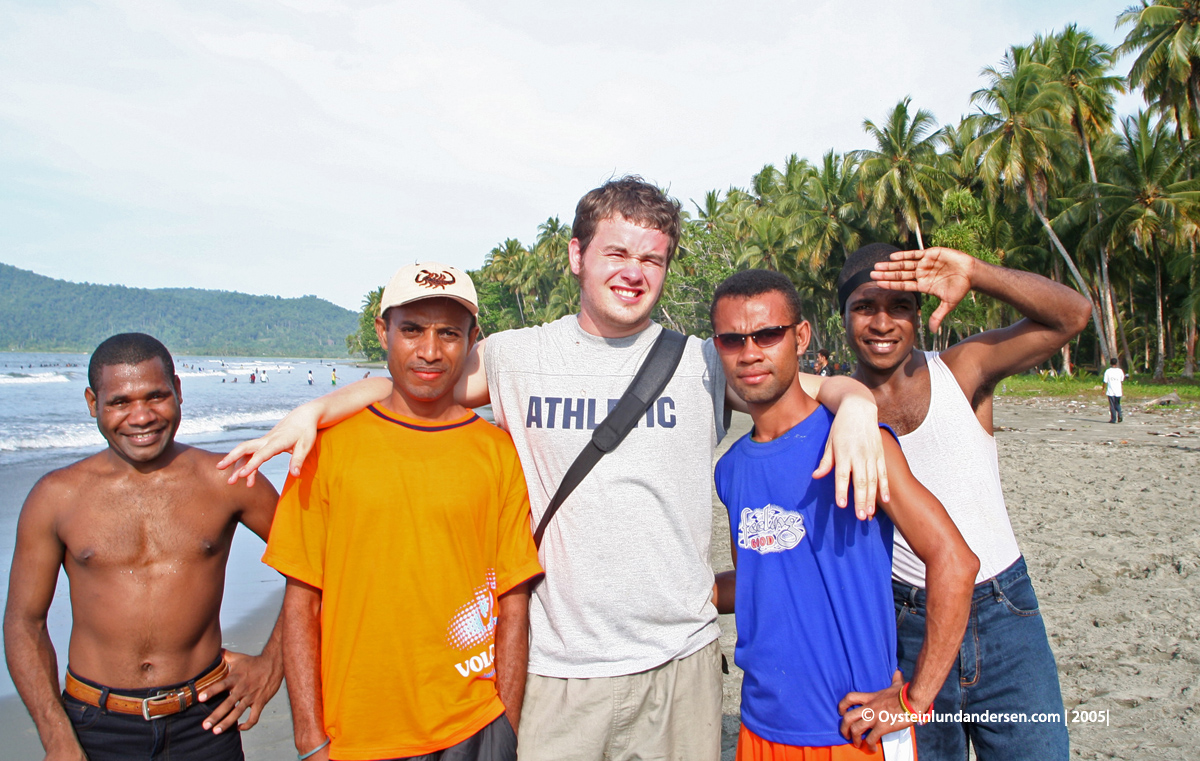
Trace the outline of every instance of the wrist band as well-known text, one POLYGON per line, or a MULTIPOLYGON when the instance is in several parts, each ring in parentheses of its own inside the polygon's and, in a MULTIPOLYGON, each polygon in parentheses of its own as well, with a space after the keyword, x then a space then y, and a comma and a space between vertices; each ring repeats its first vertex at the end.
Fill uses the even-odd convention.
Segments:
POLYGON ((327 736, 324 742, 319 745, 315 748, 308 752, 303 754, 297 754, 298 761, 304 761, 319 752, 331 743, 331 739, 327 736))
POLYGON ((915 720, 918 725, 923 725, 925 722, 923 715, 912 708, 908 698, 908 691, 910 683, 906 682, 902 687, 899 696, 901 706, 906 713, 916 718, 915 720))

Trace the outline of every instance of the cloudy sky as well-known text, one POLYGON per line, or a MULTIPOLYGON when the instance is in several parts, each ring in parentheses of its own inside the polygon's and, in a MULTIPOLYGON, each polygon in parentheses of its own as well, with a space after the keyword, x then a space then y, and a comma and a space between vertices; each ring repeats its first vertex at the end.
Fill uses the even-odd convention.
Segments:
MULTIPOLYGON (((982 68, 998 61, 1007 46, 1075 21, 1112 45, 1124 38, 1113 20, 1131 0, 794 0, 790 2, 608 0, 604 2, 315 0, 8 0, 0 6, 0 261, 62 279, 147 287, 199 287, 288 296, 315 294, 356 310, 363 294, 404 264, 429 258, 472 269, 506 236, 532 241, 538 224, 554 214, 569 223, 578 196, 615 174, 638 173, 669 189, 689 207, 708 190, 744 184, 764 163, 866 146, 862 119, 880 119, 904 95, 945 122, 966 114, 982 68)), ((1120 103, 1126 113, 1139 105, 1129 96, 1120 103)))

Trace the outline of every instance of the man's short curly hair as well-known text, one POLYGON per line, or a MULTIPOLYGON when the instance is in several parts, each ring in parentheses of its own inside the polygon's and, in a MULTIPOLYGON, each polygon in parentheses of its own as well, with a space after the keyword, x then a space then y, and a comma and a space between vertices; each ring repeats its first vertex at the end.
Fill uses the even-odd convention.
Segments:
POLYGON ((159 340, 147 334, 141 333, 123 333, 112 336, 101 343, 92 353, 88 368, 88 380, 91 390, 97 392, 103 367, 114 365, 136 365, 151 359, 158 358, 162 363, 164 371, 169 380, 175 376, 175 368, 171 354, 159 340))
POLYGON ((584 195, 577 204, 571 235, 578 240, 581 251, 586 250, 591 241, 600 222, 617 214, 638 225, 663 232, 669 237, 668 262, 676 250, 681 232, 680 202, 666 195, 662 190, 635 175, 629 175, 612 180, 584 195))
POLYGON ((710 307, 710 323, 712 322, 716 307, 722 298, 750 298, 768 293, 781 293, 789 306, 790 318, 793 324, 798 324, 803 321, 803 302, 792 281, 780 272, 762 269, 751 269, 735 273, 719 284, 715 290, 710 307))

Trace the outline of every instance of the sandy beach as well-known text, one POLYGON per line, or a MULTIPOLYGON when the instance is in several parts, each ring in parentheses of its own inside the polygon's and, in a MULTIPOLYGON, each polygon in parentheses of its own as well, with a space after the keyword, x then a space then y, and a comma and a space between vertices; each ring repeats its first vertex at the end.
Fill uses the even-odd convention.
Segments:
MULTIPOLYGON (((1161 761, 1194 758, 1194 733, 1200 725, 1195 707, 1200 689, 1200 603, 1191 578, 1200 566, 1200 517, 1196 511, 1197 467, 1200 463, 1200 409, 1147 410, 1127 404, 1126 423, 1109 426, 1102 396, 1090 401, 1003 398, 997 402, 996 419, 1002 474, 1012 522, 1038 592, 1058 664, 1068 715, 1073 758, 1161 761), (1073 720, 1076 712, 1107 711, 1107 718, 1091 723, 1073 720)), ((256 728, 244 735, 247 757, 253 761, 293 758, 285 690, 279 693, 256 728)), ((32 725, 18 700, 0 700, 0 759, 36 759, 42 756, 32 725)), ((722 644, 732 667, 725 684, 723 757, 732 760, 737 731, 741 673, 731 661, 736 635, 732 616, 724 616, 722 644)), ((268 632, 279 604, 274 600, 226 634, 227 646, 256 653, 268 632)), ((727 514, 714 496, 713 562, 717 571, 730 568, 727 514)), ((749 418, 738 415, 726 446, 749 429, 749 418)))
MULTIPOLYGON (((1200 603, 1192 577, 1200 564, 1200 518, 1196 506, 1200 452, 1200 408, 1146 409, 1127 403, 1124 424, 1109 425, 1107 403, 1098 391, 1095 401, 998 398, 995 415, 1001 473, 1012 523, 1033 580, 1057 661, 1068 718, 1072 758, 1158 761, 1194 759, 1200 677, 1200 603), (1073 720, 1105 710, 1108 718, 1093 723, 1073 720)), ((723 760, 734 758, 741 677, 731 659, 731 673, 725 684, 723 760)), ((721 571, 732 567, 728 553, 728 520, 722 506, 714 499, 714 567, 721 571)), ((722 619, 723 649, 731 655, 736 638, 731 615, 722 619)), ((748 418, 739 415, 725 447, 748 430, 748 418)))

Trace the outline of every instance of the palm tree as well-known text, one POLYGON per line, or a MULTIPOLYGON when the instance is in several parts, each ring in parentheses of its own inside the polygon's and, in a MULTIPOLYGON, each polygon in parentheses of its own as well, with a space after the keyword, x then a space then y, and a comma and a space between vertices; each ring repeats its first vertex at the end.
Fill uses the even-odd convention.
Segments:
POLYGON ((910 99, 906 97, 893 108, 881 126, 864 119, 863 128, 876 142, 876 149, 855 151, 855 158, 861 162, 859 170, 863 195, 867 200, 873 225, 885 214, 894 217, 901 238, 907 240, 910 232, 915 233, 919 249, 925 248, 921 226, 922 210, 936 215, 936 200, 940 195, 946 177, 937 164, 935 145, 939 131, 931 113, 922 109, 909 116, 910 99))
POLYGON ((1151 125, 1150 115, 1144 111, 1123 121, 1119 150, 1107 164, 1105 174, 1111 180, 1094 185, 1094 191, 1104 212, 1104 220, 1091 234, 1114 245, 1127 244, 1153 263, 1157 329, 1157 351, 1154 374, 1155 379, 1163 379, 1165 352, 1162 272, 1162 249, 1196 234, 1196 203, 1200 201, 1200 180, 1187 179, 1185 169, 1195 151, 1182 149, 1163 120, 1151 125))
POLYGON ((1138 53, 1127 78, 1132 86, 1141 87, 1148 104, 1185 103, 1190 114, 1189 123, 1200 119, 1200 2, 1196 0, 1153 0, 1138 6, 1131 6, 1118 16, 1117 26, 1132 26, 1116 54, 1138 53))
POLYGON ((524 260, 528 258, 528 252, 518 240, 510 238, 493 248, 485 260, 484 270, 490 276, 512 292, 517 303, 521 326, 527 325, 520 275, 522 271, 524 260))
POLYGON ((751 178, 751 188, 750 192, 756 205, 761 206, 773 203, 782 194, 783 174, 772 164, 768 163, 757 173, 751 178))
POLYGON ((862 206, 857 197, 855 184, 859 165, 852 154, 840 155, 831 150, 824 154, 820 168, 810 175, 799 198, 802 202, 795 211, 800 221, 798 231, 800 261, 814 271, 823 268, 833 252, 840 251, 842 262, 848 254, 860 246, 865 235, 862 206))
POLYGON ((737 264, 744 267, 770 269, 788 274, 794 266, 798 249, 798 243, 795 233, 795 220, 788 216, 782 216, 771 209, 755 209, 745 219, 745 235, 738 243, 737 249, 738 253, 737 264))
POLYGON ((1063 120, 1068 123, 1084 149, 1092 182, 1097 182, 1094 160, 1090 146, 1099 135, 1112 129, 1115 116, 1115 95, 1125 91, 1123 78, 1110 74, 1115 62, 1115 55, 1112 48, 1097 41, 1091 33, 1079 30, 1075 24, 1070 24, 1059 34, 1036 38, 1031 49, 1033 59, 1046 65, 1048 78, 1063 87, 1058 91, 1063 120))
POLYGON ((380 309, 384 287, 380 286, 374 290, 370 291, 364 298, 362 305, 363 312, 368 314, 373 322, 375 318, 380 317, 380 309))
POLYGON ((706 193, 703 206, 694 202, 697 210, 698 218, 708 231, 712 232, 719 226, 727 222, 728 208, 726 204, 721 198, 719 191, 711 190, 706 193))
MULTIPOLYGON (((1173 118, 1181 145, 1195 135, 1200 121, 1200 4, 1194 0, 1157 0, 1151 3, 1131 7, 1118 17, 1117 26, 1133 26, 1117 53, 1139 52, 1128 77, 1131 84, 1142 88, 1145 101, 1159 112, 1173 118)), ((1187 277, 1191 292, 1187 300, 1187 359, 1183 374, 1188 377, 1193 376, 1196 338, 1196 309, 1200 295, 1200 264, 1197 259, 1194 242, 1189 241, 1186 257, 1187 277)))
MULTIPOLYGON (((1072 24, 1056 35, 1036 38, 1032 48, 1036 57, 1048 66, 1048 78, 1059 85, 1061 116, 1078 139, 1086 157, 1090 180, 1093 184, 1098 182, 1092 145, 1099 136, 1111 130, 1115 116, 1115 95, 1124 90, 1122 78, 1110 74, 1115 61, 1112 48, 1096 41, 1092 35, 1072 24)), ((1107 342, 1104 346, 1104 363, 1117 353, 1115 316, 1109 273, 1109 253, 1107 245, 1102 243, 1099 250, 1101 310, 1104 317, 1107 342)), ((1099 205, 1095 209, 1097 225, 1101 222, 1099 205)))
POLYGON ((349 353, 354 354, 363 354, 368 361, 377 361, 386 357, 386 351, 382 348, 375 330, 375 319, 380 316, 380 309, 384 287, 381 286, 367 293, 363 300, 358 322, 358 330, 346 337, 346 344, 349 353))
MULTIPOLYGON (((1004 190, 1023 198, 1027 207, 1037 218, 1055 250, 1059 253, 1079 291, 1090 300, 1096 335, 1104 337, 1104 327, 1095 299, 1074 260, 1053 228, 1048 215, 1049 196, 1057 173, 1056 157, 1061 156, 1060 149, 1064 135, 1057 117, 1061 111, 1062 87, 1051 80, 1047 66, 1031 60, 1028 48, 1013 46, 1006 54, 999 68, 987 67, 982 71, 990 86, 973 92, 972 103, 980 107, 980 112, 972 116, 980 133, 971 146, 971 154, 977 156, 980 175, 990 196, 994 197, 1004 190)), ((1107 340, 1101 340, 1101 346, 1107 346, 1107 340)))
POLYGON ((945 125, 938 136, 937 143, 942 150, 938 155, 938 163, 947 180, 958 187, 977 193, 983 189, 977 161, 978 157, 971 152, 971 145, 978 136, 978 122, 968 117, 955 125, 945 125))
POLYGON ((820 166, 810 172, 801 192, 790 200, 791 213, 797 222, 797 267, 793 276, 798 288, 813 305, 826 304, 828 309, 818 309, 812 323, 815 349, 825 348, 826 340, 840 334, 836 332, 823 336, 830 317, 836 317, 836 280, 838 272, 848 254, 859 247, 869 235, 857 189, 858 165, 852 154, 840 155, 831 150, 824 154, 820 166))

